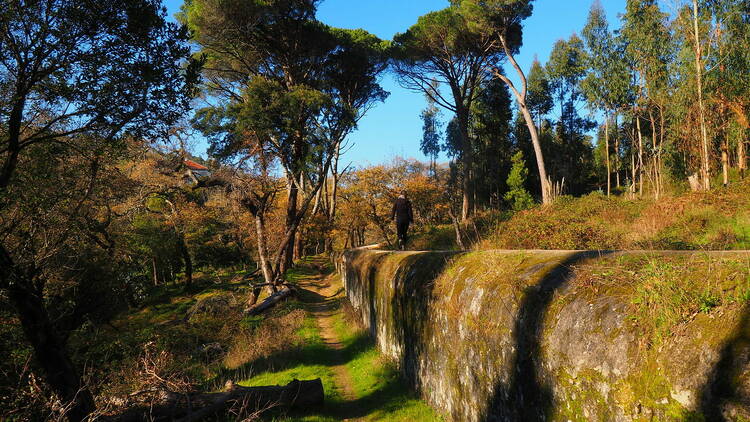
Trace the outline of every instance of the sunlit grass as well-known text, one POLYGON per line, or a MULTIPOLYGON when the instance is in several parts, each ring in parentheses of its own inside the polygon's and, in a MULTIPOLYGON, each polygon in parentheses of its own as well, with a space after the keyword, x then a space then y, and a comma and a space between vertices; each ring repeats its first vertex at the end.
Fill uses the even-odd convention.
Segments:
POLYGON ((363 331, 356 329, 350 321, 345 321, 343 313, 334 316, 335 320, 334 330, 344 347, 340 354, 343 358, 343 362, 335 360, 332 356, 332 351, 324 346, 314 319, 308 318, 305 322, 304 327, 297 332, 304 343, 288 366, 262 372, 240 383, 245 386, 276 385, 284 385, 294 379, 305 380, 321 378, 326 396, 324 406, 317 410, 305 409, 304 414, 292 412, 285 414, 271 412, 263 418, 267 421, 292 422, 317 422, 340 421, 346 418, 369 421, 402 421, 429 422, 442 420, 433 410, 412 393, 400 378, 398 372, 378 351, 372 342, 363 331), (351 400, 344 399, 340 385, 336 385, 336 379, 332 367, 336 364, 343 364, 350 376, 352 389, 355 397, 351 400))

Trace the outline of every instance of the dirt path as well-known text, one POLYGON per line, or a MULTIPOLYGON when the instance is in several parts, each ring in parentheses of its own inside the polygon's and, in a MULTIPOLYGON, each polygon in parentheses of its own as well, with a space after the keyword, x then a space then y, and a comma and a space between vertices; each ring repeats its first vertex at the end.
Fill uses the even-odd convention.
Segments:
MULTIPOLYGON (((308 278, 300 283, 300 287, 313 293, 304 298, 309 311, 316 319, 323 342, 330 351, 332 360, 339 362, 345 362, 344 346, 340 341, 334 328, 334 316, 340 312, 340 301, 345 298, 345 293, 336 276, 332 275, 319 275, 308 278)), ((345 402, 353 402, 357 399, 349 372, 343 363, 330 367, 335 375, 335 381, 340 390, 342 398, 345 402)), ((350 421, 355 421, 360 419, 344 419, 350 421)))
MULTIPOLYGON (((353 325, 344 318, 346 298, 340 277, 333 273, 327 257, 307 257, 295 270, 292 280, 300 287, 299 298, 307 312, 316 319, 318 338, 311 339, 311 354, 301 366, 317 367, 311 372, 320 376, 331 390, 325 405, 316 412, 322 422, 340 421, 436 422, 440 420, 433 410, 418 398, 400 378, 399 374, 378 352, 367 332, 353 325), (321 342, 324 347, 321 351, 321 342)), ((299 420, 292 417, 289 421, 299 420)))

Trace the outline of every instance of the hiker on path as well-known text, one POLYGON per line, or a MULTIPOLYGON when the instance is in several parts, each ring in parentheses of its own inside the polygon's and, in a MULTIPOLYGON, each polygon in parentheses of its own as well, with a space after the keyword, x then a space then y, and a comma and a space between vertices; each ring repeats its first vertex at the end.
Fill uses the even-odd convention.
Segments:
POLYGON ((410 225, 413 221, 413 215, 411 203, 406 197, 405 192, 401 192, 398 197, 394 202, 392 212, 392 220, 394 220, 396 224, 399 249, 404 250, 408 239, 407 234, 410 225))

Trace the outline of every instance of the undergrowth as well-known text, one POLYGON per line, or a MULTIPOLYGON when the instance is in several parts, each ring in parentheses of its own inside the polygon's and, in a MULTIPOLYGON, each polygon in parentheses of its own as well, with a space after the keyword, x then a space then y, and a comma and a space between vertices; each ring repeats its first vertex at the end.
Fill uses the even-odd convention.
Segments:
POLYGON ((631 321, 641 329, 644 339, 656 344, 673 335, 680 326, 702 314, 708 315, 728 309, 735 305, 743 306, 750 301, 750 260, 746 257, 719 257, 704 255, 653 256, 644 254, 604 258, 596 262, 575 266, 576 283, 590 291, 593 296, 608 295, 627 297, 630 302, 629 315, 631 321))
POLYGON ((109 413, 116 413, 126 407, 158 400, 157 390, 164 389, 171 391, 219 391, 227 380, 239 380, 251 376, 273 356, 298 346, 302 342, 296 334, 304 326, 305 314, 299 301, 291 300, 258 317, 243 317, 242 310, 249 296, 249 286, 234 274, 214 275, 197 280, 188 290, 182 285, 157 286, 150 299, 140 308, 128 311, 104 326, 86 326, 71 335, 70 342, 76 360, 98 370, 89 377, 100 381, 91 387, 97 398, 98 407, 109 409, 109 413), (154 390, 154 394, 141 394, 132 399, 122 400, 133 392, 154 390))
POLYGON ((516 214, 489 230, 475 248, 480 250, 497 249, 590 249, 606 250, 621 249, 688 250, 727 250, 750 249, 750 179, 705 193, 691 193, 655 200, 650 198, 634 199, 593 193, 579 198, 563 197, 550 206, 539 206, 516 214))

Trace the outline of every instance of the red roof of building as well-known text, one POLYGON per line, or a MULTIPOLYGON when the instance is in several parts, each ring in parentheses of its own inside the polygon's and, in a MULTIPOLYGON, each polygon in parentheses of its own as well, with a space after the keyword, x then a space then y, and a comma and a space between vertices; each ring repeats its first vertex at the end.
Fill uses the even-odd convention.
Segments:
POLYGON ((202 165, 190 160, 184 160, 185 164, 189 169, 194 170, 201 171, 205 171, 209 170, 208 168, 202 165))

